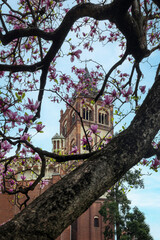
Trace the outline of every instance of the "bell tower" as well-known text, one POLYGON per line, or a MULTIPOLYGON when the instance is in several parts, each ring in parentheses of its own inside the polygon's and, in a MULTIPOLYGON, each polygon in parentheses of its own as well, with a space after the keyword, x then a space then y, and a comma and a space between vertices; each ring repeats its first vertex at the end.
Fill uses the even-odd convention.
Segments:
MULTIPOLYGON (((77 146, 78 152, 81 153, 86 152, 87 148, 85 150, 81 143, 82 143, 81 139, 85 138, 85 130, 86 132, 90 129, 91 125, 98 125, 98 131, 101 132, 97 135, 93 135, 92 146, 95 146, 98 141, 103 138, 106 138, 109 131, 112 135, 112 123, 111 119, 113 118, 113 106, 103 106, 101 97, 95 104, 94 99, 98 92, 98 89, 91 87, 88 83, 88 85, 84 92, 77 94, 73 95, 73 99, 72 106, 74 107, 67 108, 64 113, 61 109, 60 126, 60 134, 64 136, 65 140, 65 152, 66 154, 70 152, 74 146, 77 146), (82 117, 79 117, 79 113, 80 115, 82 117)), ((85 79, 91 78, 87 68, 85 68, 86 73, 85 74, 85 79)))

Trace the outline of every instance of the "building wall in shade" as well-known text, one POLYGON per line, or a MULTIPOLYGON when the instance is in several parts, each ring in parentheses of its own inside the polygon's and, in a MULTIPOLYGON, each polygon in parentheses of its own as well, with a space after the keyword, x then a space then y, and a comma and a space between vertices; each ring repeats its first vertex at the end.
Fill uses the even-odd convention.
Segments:
MULTIPOLYGON (((104 199, 98 199, 97 201, 93 203, 89 209, 85 212, 70 226, 66 229, 65 230, 56 240, 102 240, 104 239, 103 234, 104 229, 105 225, 104 225, 102 217, 99 213, 99 211, 103 203, 104 199), (97 218, 98 216, 98 226, 94 226, 94 220, 95 216, 97 218)), ((0 194, 0 224, 2 224, 13 218, 18 212, 19 214, 19 209, 16 205, 15 206, 13 201, 15 196, 10 196, 6 194, 0 194)), ((30 198, 29 202, 31 202, 53 184, 54 184, 61 179, 61 178, 60 174, 55 174, 49 181, 47 185, 42 189, 41 188, 38 184, 33 192, 32 190, 29 194, 30 198)), ((21 197, 20 201, 24 201, 24 197, 20 196, 21 197)))

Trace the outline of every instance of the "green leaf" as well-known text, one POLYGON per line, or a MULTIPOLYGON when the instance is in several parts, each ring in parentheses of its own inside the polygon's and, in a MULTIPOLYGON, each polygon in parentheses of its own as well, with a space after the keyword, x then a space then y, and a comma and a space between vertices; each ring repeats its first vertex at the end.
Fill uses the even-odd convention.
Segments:
POLYGON ((54 83, 55 81, 58 85, 58 80, 56 79, 54 79, 54 83))
POLYGON ((22 94, 22 100, 25 96, 25 93, 22 94))

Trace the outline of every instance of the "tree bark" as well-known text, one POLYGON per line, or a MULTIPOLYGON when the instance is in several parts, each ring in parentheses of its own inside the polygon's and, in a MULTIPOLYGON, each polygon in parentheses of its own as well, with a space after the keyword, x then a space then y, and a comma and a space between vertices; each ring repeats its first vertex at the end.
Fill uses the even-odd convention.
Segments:
POLYGON ((66 176, 60 181, 51 187, 36 199, 25 209, 14 217, 11 221, 0 227, 0 239, 3 240, 31 240, 43 240, 56 239, 64 229, 68 226, 79 216, 97 199, 109 189, 114 184, 132 167, 140 161, 145 155, 149 148, 154 137, 160 128, 160 76, 155 82, 153 86, 129 127, 123 132, 116 137, 105 147, 101 151, 97 152, 75 170, 66 176))

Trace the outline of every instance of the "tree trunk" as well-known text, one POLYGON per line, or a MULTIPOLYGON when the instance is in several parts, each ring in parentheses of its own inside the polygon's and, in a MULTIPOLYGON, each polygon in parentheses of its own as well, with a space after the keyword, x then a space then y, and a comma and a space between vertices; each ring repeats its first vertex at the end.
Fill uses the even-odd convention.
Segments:
POLYGON ((127 129, 116 137, 103 149, 96 153, 75 170, 66 176, 59 182, 52 186, 36 199, 25 209, 14 217, 11 221, 0 227, 0 239, 3 240, 31 240, 43 240, 56 239, 64 229, 68 226, 79 216, 97 199, 119 180, 122 176, 126 172, 148 154, 151 147, 151 142, 158 131, 160 127, 160 78, 158 78, 149 92, 143 104, 139 110, 136 116, 127 129))

